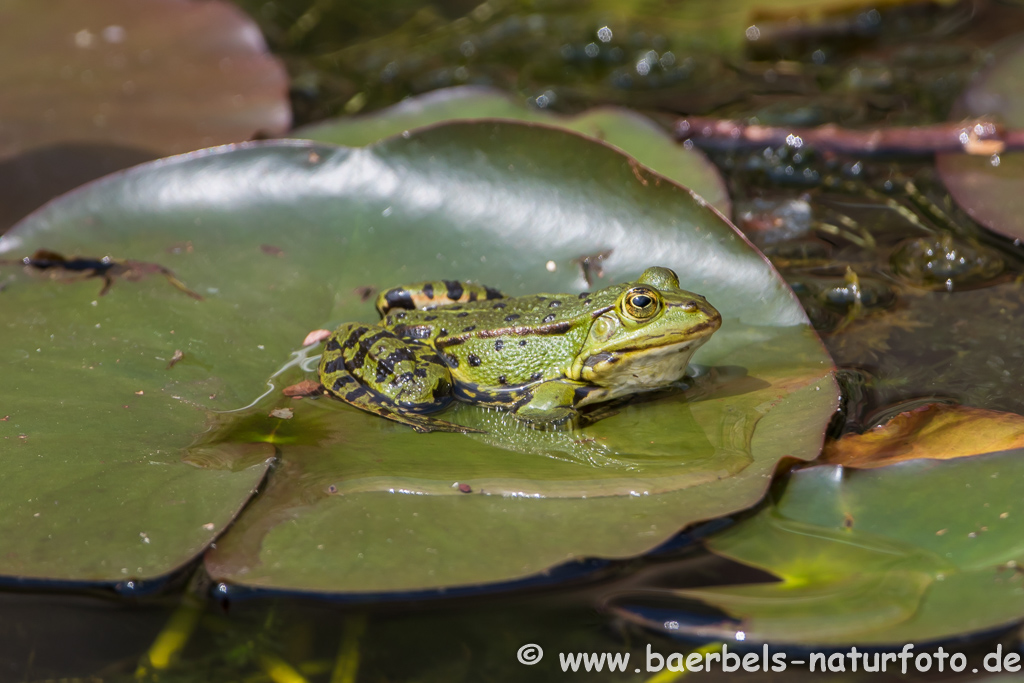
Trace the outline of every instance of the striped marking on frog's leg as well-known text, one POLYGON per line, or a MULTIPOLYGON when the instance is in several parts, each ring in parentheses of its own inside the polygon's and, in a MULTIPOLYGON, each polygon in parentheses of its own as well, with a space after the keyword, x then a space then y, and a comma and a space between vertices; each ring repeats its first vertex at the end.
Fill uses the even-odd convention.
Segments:
POLYGON ((457 280, 441 280, 414 284, 393 288, 383 292, 377 297, 376 307, 382 318, 390 311, 397 309, 414 310, 428 310, 441 306, 459 303, 465 303, 480 300, 492 300, 505 298, 501 292, 490 287, 457 280))
POLYGON ((402 339, 380 326, 347 323, 340 326, 327 341, 318 372, 322 384, 330 395, 355 407, 410 426, 419 431, 449 431, 470 432, 475 430, 441 420, 430 418, 424 414, 442 410, 452 401, 451 378, 448 369, 433 350, 428 347, 402 339))

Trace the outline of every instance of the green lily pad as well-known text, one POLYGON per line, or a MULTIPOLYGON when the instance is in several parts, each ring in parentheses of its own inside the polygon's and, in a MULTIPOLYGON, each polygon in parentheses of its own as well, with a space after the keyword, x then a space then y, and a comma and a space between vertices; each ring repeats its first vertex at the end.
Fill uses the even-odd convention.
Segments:
MULTIPOLYGON (((1024 239, 1024 158, 1024 151, 981 155, 945 153, 936 155, 936 163, 939 174, 953 198, 974 219, 993 230, 1014 239, 1024 239)), ((953 111, 954 120, 973 118, 994 119, 1009 128, 1024 128, 1024 81, 1020 78, 1024 68, 1024 47, 1003 51, 991 68, 981 74, 962 96, 953 111)))
POLYGON ((487 87, 462 86, 438 90, 415 98, 410 98, 371 115, 340 118, 298 129, 292 135, 296 137, 348 146, 365 146, 405 131, 442 122, 499 119, 541 123, 577 132, 610 144, 656 172, 694 191, 726 216, 731 215, 731 206, 724 181, 714 165, 698 150, 680 145, 665 131, 649 119, 628 109, 617 107, 599 107, 575 116, 563 116, 550 111, 526 107, 501 91, 487 87))
MULTIPOLYGON (((769 572, 782 579, 778 582, 670 591, 665 600, 697 599, 724 611, 729 620, 688 624, 686 617, 669 617, 679 633, 731 639, 740 631, 746 640, 807 645, 844 644, 872 645, 918 643, 996 628, 1024 619, 1024 590, 1018 565, 1024 562, 1024 509, 1019 492, 1024 469, 1021 449, 952 460, 912 460, 868 470, 855 470, 836 465, 815 466, 794 472, 779 502, 706 542, 715 553, 769 572)), ((617 609, 628 615, 633 612, 624 599, 617 609)))
POLYGON ((204 2, 172 0, 94 0, 86 4, 70 0, 51 0, 44 10, 32 0, 2 0, 0 8, 0 159, 36 147, 66 143, 113 144, 167 155, 250 138, 257 133, 282 134, 290 124, 286 74, 278 61, 269 54, 253 21, 230 3, 215 0, 204 2))
MULTIPOLYGON (((213 150, 137 167, 74 192, 27 219, 0 241, 0 252, 26 254, 43 247, 69 254, 108 254, 163 264, 207 300, 197 303, 157 276, 135 282, 117 281, 94 308, 98 283, 34 282, 17 273, 1 295, 28 320, 39 315, 38 292, 85 301, 67 313, 85 331, 102 311, 121 345, 127 327, 147 343, 186 352, 174 369, 152 368, 165 388, 193 407, 189 424, 165 427, 192 449, 175 452, 200 474, 233 471, 249 462, 246 448, 274 443, 280 459, 265 488, 206 558, 215 580, 309 591, 403 591, 511 580, 581 557, 625 557, 648 551, 691 522, 742 509, 760 499, 780 458, 813 459, 838 398, 830 361, 789 288, 761 255, 707 203, 603 144, 548 127, 508 123, 468 123, 439 126, 358 150, 311 143, 270 142, 213 150), (674 267, 686 287, 705 293, 723 315, 723 327, 696 355, 692 390, 648 397, 585 429, 558 435, 511 428, 508 416, 465 406, 442 417, 487 428, 488 434, 419 433, 335 401, 285 398, 281 388, 314 377, 318 348, 299 348, 308 330, 376 317, 365 290, 438 277, 481 280, 512 295, 585 289, 579 257, 607 251, 596 287, 635 278, 647 265, 674 267)), ((30 392, 40 407, 76 399, 94 407, 93 389, 63 364, 37 364, 30 392)), ((142 436, 82 418, 62 423, 77 439, 86 430, 136 444, 142 436)), ((96 358, 131 381, 141 369, 124 369, 109 349, 96 358)), ((26 491, 47 486, 40 465, 26 491)), ((102 448, 76 459, 106 461, 102 448)), ((76 349, 107 338, 74 339, 76 349)))

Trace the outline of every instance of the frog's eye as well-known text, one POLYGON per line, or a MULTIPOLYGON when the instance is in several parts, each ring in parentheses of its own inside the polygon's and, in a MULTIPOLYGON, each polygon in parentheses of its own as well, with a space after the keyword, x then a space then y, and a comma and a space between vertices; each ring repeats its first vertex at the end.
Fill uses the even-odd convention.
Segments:
POLYGON ((647 287, 635 287, 627 292, 623 299, 623 311, 626 315, 635 320, 643 320, 651 318, 660 311, 661 299, 657 292, 647 287))

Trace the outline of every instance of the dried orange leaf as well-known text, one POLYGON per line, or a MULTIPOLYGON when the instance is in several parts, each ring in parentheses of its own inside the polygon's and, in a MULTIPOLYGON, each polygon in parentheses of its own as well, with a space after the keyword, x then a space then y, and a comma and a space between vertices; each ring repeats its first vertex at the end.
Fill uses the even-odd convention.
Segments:
POLYGON ((886 423, 859 435, 848 435, 825 446, 823 457, 827 462, 858 468, 875 468, 906 460, 922 458, 946 460, 1024 447, 1024 415, 937 403, 923 406, 899 414, 886 423))

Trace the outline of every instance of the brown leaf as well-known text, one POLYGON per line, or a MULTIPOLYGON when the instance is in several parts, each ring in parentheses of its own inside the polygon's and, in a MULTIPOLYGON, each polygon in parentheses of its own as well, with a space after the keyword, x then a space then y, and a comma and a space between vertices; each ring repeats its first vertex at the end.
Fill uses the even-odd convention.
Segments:
POLYGON ((305 380, 296 384, 287 387, 283 389, 283 395, 291 397, 297 397, 312 396, 316 395, 320 392, 321 386, 319 382, 311 380, 305 380))
POLYGON ((913 459, 923 458, 944 460, 1024 447, 1024 415, 968 407, 934 403, 898 414, 887 423, 876 427, 862 434, 848 435, 825 446, 822 457, 827 462, 855 468, 873 468, 913 459))
POLYGON ((43 13, 34 0, 9 0, 0 4, 0 24, 4 29, 0 49, 0 159, 24 150, 64 143, 110 143, 169 155, 251 138, 260 131, 278 136, 289 129, 288 78, 280 61, 268 53, 255 22, 234 4, 220 0, 93 0, 49 0, 43 13))

